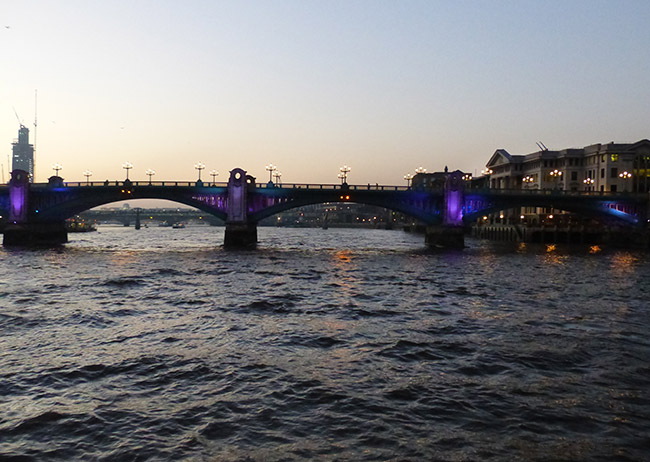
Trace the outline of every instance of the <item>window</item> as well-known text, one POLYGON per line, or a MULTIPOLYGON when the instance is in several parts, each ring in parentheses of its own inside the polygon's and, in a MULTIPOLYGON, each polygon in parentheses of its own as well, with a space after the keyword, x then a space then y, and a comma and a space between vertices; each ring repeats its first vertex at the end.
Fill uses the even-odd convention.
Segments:
POLYGON ((618 169, 616 167, 612 167, 614 168, 611 168, 611 173, 610 178, 616 178, 618 175, 618 169))
POLYGON ((610 191, 612 192, 616 192, 617 190, 617 185, 611 185, 610 187, 610 191))
POLYGON ((578 172, 576 171, 572 171, 571 174, 571 179, 572 181, 576 181, 578 178, 578 172))
POLYGON ((603 168, 601 168, 600 175, 601 178, 605 178, 605 169, 603 168))
POLYGON ((617 162, 619 157, 619 155, 617 154, 611 154, 610 159, 613 162, 617 162))

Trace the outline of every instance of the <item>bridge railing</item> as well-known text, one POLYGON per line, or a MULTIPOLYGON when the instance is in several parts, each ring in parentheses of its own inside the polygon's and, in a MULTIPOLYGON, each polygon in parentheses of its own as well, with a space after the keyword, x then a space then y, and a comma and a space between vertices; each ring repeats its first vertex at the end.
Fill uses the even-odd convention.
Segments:
MULTIPOLYGON (((111 181, 107 180, 102 182, 98 182, 94 181, 90 182, 83 181, 79 182, 65 182, 62 184, 66 187, 121 187, 129 184, 136 187, 193 187, 197 186, 196 181, 131 181, 127 183, 124 181, 111 181)), ((227 183, 223 182, 207 182, 203 182, 203 187, 218 187, 223 188, 227 187, 227 183)))
POLYGON ((325 184, 290 183, 276 184, 262 183, 257 183, 255 188, 266 189, 296 189, 319 190, 330 190, 353 191, 406 191, 412 189, 405 186, 383 185, 376 184, 358 185, 325 184))
MULTIPOLYGON (((414 190, 414 188, 405 186, 372 184, 359 185, 323 184, 293 183, 276 184, 262 183, 256 183, 255 187, 262 189, 297 189, 320 190, 381 191, 403 191, 414 190)), ((95 188, 102 187, 122 187, 126 185, 137 187, 197 187, 196 181, 131 181, 127 183, 123 180, 107 180, 105 181, 91 181, 63 182, 63 187, 91 187, 95 188)), ((225 182, 203 182, 203 187, 213 187, 226 188, 228 184, 225 182)), ((50 185, 46 183, 39 183, 34 186, 46 187, 50 185)))

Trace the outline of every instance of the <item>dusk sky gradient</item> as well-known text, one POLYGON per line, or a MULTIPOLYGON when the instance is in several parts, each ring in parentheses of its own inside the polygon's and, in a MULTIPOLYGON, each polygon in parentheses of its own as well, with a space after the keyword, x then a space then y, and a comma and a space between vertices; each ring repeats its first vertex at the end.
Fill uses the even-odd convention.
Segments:
POLYGON ((403 175, 422 165, 431 172, 445 168, 479 172, 496 149, 503 148, 516 155, 537 151, 537 140, 554 149, 610 142, 635 142, 650 135, 650 1, 523 1, 354 1, 195 1, 92 0, 25 1, 4 2, 0 9, 0 52, 3 65, 0 80, 0 158, 7 176, 7 159, 19 127, 13 108, 34 136, 34 91, 38 90, 36 180, 40 182, 53 174, 51 164, 60 163, 65 181, 83 181, 83 170, 93 170, 92 181, 124 179, 123 162, 132 162, 131 179, 146 180, 145 169, 155 169, 155 180, 196 180, 196 162, 220 172, 219 180, 226 181, 228 171, 239 166, 262 181, 268 180, 265 164, 277 164, 284 182, 336 183, 338 170, 343 163, 351 166, 350 184, 404 184, 403 175))

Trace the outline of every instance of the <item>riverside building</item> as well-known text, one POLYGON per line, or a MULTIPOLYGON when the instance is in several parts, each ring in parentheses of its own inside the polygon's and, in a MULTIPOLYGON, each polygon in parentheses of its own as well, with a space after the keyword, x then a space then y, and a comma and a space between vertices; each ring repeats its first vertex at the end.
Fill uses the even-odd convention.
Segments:
MULTIPOLYGON (((559 150, 550 150, 541 145, 543 149, 526 155, 512 155, 504 149, 497 149, 487 163, 483 179, 490 188, 502 189, 583 191, 598 194, 612 194, 629 192, 640 193, 650 193, 650 140, 644 139, 634 143, 621 143, 595 144, 581 148, 570 148, 559 150)), ((526 207, 521 209, 499 212, 498 217, 491 217, 491 221, 516 223, 521 221, 528 222, 543 223, 556 216, 556 222, 559 214, 567 218, 572 215, 558 210, 526 207)))
POLYGON ((596 144, 581 148, 570 148, 557 151, 545 149, 526 155, 511 155, 504 149, 496 150, 486 165, 489 176, 489 184, 491 188, 504 189, 556 189, 573 191, 624 192, 650 192, 650 140, 644 139, 632 144, 622 143, 596 144))

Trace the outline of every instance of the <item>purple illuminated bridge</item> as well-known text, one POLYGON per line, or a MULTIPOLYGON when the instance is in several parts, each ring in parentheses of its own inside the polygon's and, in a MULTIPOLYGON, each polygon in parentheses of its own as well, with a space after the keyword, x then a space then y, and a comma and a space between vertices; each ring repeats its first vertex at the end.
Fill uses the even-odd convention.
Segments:
POLYGON ((48 245, 68 242, 64 223, 66 219, 97 206, 129 199, 166 199, 197 208, 226 222, 225 247, 247 247, 257 243, 257 224, 260 220, 290 209, 313 204, 339 202, 351 202, 379 206, 410 216, 426 226, 425 240, 429 246, 463 247, 464 227, 485 214, 517 207, 551 207, 590 216, 613 218, 630 226, 645 226, 648 206, 648 195, 622 194, 602 194, 556 191, 512 190, 484 190, 466 189, 461 172, 450 172, 441 188, 423 190, 400 186, 299 184, 277 185, 270 183, 256 183, 254 178, 238 167, 231 171, 228 183, 188 182, 133 182, 128 180, 115 182, 65 182, 58 176, 52 176, 46 184, 29 184, 27 172, 18 170, 13 172, 9 185, 0 186, 0 211, 5 245, 48 245))

